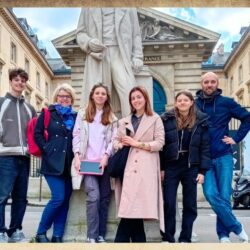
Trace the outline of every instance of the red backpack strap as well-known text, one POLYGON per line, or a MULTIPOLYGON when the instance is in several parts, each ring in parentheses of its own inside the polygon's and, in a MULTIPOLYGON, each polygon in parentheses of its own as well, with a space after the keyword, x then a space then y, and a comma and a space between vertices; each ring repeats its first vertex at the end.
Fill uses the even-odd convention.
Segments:
POLYGON ((49 112, 48 108, 43 108, 42 110, 44 113, 44 126, 46 131, 48 128, 48 127, 50 120, 50 110, 49 112))
POLYGON ((50 120, 50 110, 49 112, 48 108, 44 108, 43 107, 42 112, 44 112, 44 135, 46 142, 48 139, 48 128, 50 120))

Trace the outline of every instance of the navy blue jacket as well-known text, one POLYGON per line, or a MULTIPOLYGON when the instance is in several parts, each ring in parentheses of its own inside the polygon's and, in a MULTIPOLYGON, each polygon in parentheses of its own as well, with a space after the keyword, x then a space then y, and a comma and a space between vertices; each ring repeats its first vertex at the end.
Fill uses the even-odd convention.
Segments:
MULTIPOLYGON (((189 146, 189 152, 188 163, 189 167, 199 167, 199 173, 205 174, 205 172, 209 169, 211 165, 210 158, 210 150, 208 128, 208 116, 197 109, 196 117, 196 121, 192 129, 191 134, 191 138, 189 146)), ((171 161, 177 160, 179 156, 179 140, 177 127, 177 123, 174 111, 172 110, 167 112, 166 112, 161 116, 164 125, 165 135, 165 144, 162 151, 160 151, 161 169, 164 170, 167 166, 171 164, 171 161)))
MULTIPOLYGON (((55 175, 59 175, 66 174, 70 176, 70 172, 71 164, 74 155, 72 151, 72 136, 73 126, 71 130, 67 130, 61 117, 56 110, 52 104, 49 108, 50 114, 50 120, 48 128, 48 141, 46 142, 44 138, 44 113, 42 112, 38 118, 37 123, 35 129, 34 138, 37 144, 42 151, 42 161, 40 173, 44 174, 55 175)), ((73 118, 76 119, 76 113, 73 118)))
POLYGON ((197 91, 196 95, 197 97, 196 104, 201 111, 209 115, 209 132, 211 144, 211 156, 213 159, 227 154, 231 154, 232 150, 231 145, 225 144, 222 140, 224 136, 229 136, 229 123, 232 118, 240 120, 241 124, 236 134, 231 138, 237 143, 241 141, 246 135, 250 129, 250 113, 246 109, 242 107, 231 98, 227 97, 221 95, 222 90, 218 88, 213 98, 204 98, 202 90, 197 91))

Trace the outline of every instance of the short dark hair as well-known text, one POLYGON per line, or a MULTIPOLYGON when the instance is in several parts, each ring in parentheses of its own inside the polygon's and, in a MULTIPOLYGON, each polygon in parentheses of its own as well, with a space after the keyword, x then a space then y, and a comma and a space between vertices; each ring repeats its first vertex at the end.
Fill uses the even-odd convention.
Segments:
POLYGON ((9 70, 9 80, 12 81, 12 79, 18 76, 20 76, 20 77, 25 79, 27 82, 29 78, 28 75, 28 73, 24 70, 21 68, 16 68, 14 69, 9 70))

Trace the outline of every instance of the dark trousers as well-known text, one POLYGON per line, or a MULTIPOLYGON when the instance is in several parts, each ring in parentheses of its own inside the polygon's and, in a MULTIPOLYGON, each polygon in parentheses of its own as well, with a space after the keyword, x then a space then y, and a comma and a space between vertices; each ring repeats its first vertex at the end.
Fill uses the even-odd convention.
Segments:
POLYGON ((6 232, 7 230, 5 226, 5 208, 8 199, 11 195, 12 200, 11 209, 11 217, 9 229, 7 233, 10 237, 16 229, 22 229, 22 223, 26 208, 27 202, 27 194, 29 173, 30 161, 29 157, 23 156, 0 156, 0 232, 6 232))
POLYGON ((137 243, 143 242, 141 243, 146 242, 146 235, 145 235, 143 219, 135 219, 121 218, 120 223, 119 223, 115 239, 115 242, 121 242, 119 243, 126 242, 139 242, 137 243))
POLYGON ((47 204, 44 210, 38 227, 37 234, 42 234, 46 233, 49 228, 53 225, 53 236, 63 237, 67 216, 69 207, 69 203, 72 192, 72 183, 70 177, 59 176, 45 175, 44 176, 49 186, 51 193, 51 198, 47 204))
POLYGON ((175 161, 168 166, 165 172, 164 183, 164 206, 165 228, 165 232, 163 240, 171 242, 176 242, 174 237, 176 229, 176 205, 177 191, 180 181, 182 185, 183 202, 182 225, 181 232, 179 238, 179 242, 191 242, 193 223, 197 216, 197 183, 196 179, 198 174, 198 167, 191 167, 189 168, 187 163, 188 161, 187 156, 180 156, 179 160, 175 161))

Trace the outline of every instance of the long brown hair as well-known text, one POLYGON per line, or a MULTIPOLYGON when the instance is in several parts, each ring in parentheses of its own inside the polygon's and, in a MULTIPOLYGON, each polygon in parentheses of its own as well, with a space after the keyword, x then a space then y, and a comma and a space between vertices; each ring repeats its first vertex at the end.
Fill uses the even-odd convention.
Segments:
POLYGON ((112 116, 111 99, 109 92, 108 87, 101 83, 97 83, 99 84, 95 84, 92 88, 89 95, 89 99, 85 114, 85 120, 90 123, 94 121, 94 119, 96 112, 96 107, 93 97, 95 90, 100 87, 104 89, 105 89, 107 95, 107 99, 103 107, 103 112, 102 116, 101 123, 106 126, 112 122, 111 118, 112 116))
POLYGON ((131 112, 132 114, 136 112, 136 111, 133 107, 131 100, 131 96, 133 92, 138 91, 142 94, 145 100, 145 112, 148 116, 152 116, 153 115, 153 111, 151 106, 149 96, 147 91, 144 87, 140 86, 135 86, 137 87, 132 88, 129 94, 129 101, 131 112))
POLYGON ((175 107, 175 111, 177 123, 177 127, 179 130, 187 127, 187 128, 191 129, 194 125, 196 120, 196 112, 194 98, 191 92, 190 92, 186 90, 181 90, 183 91, 178 92, 176 96, 175 97, 175 101, 176 103, 177 99, 180 95, 184 95, 190 99, 192 102, 193 100, 193 105, 190 107, 189 112, 187 117, 183 117, 180 113, 178 109, 178 108, 175 107))

